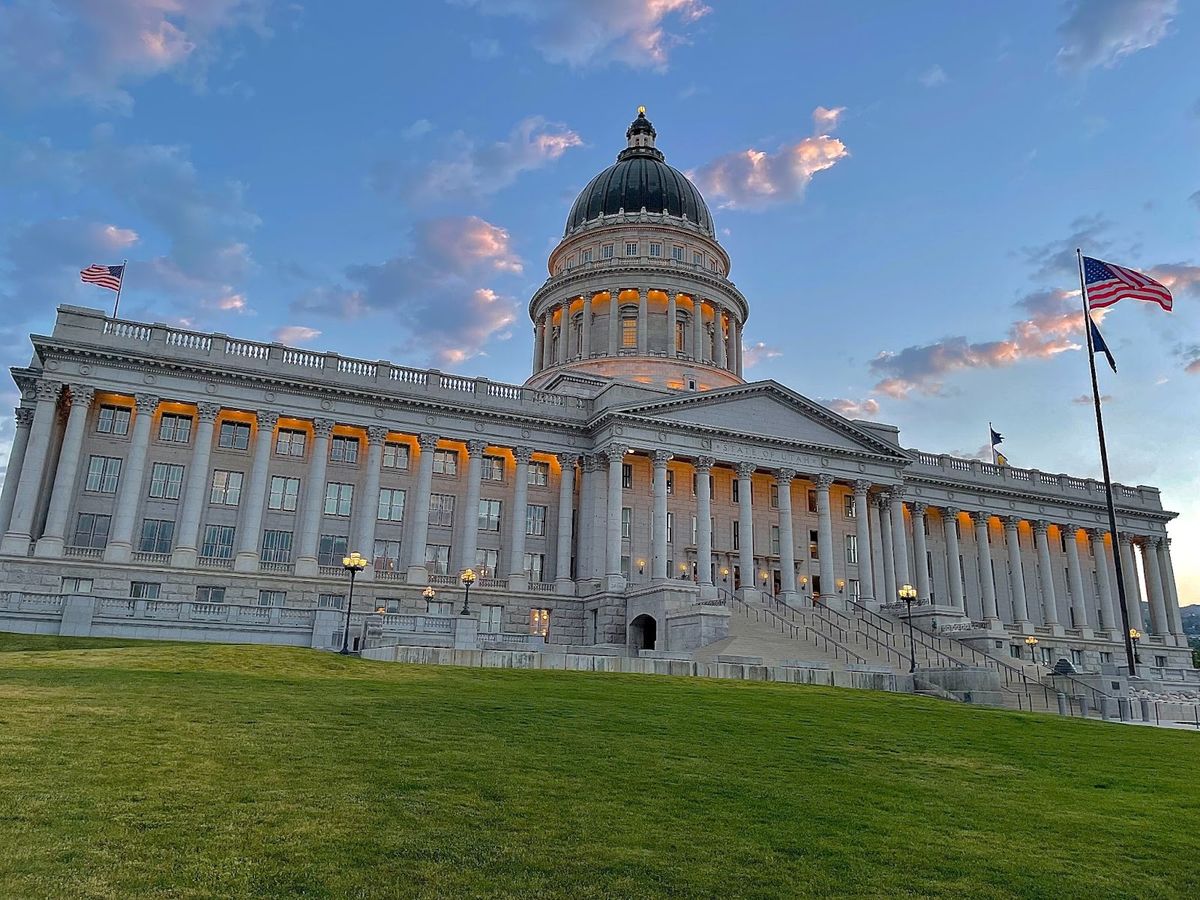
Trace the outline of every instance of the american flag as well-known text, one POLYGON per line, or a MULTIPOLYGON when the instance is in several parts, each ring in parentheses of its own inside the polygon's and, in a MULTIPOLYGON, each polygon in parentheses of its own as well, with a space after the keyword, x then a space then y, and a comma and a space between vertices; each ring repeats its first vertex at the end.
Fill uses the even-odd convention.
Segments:
POLYGON ((95 284, 113 291, 119 291, 125 265, 109 266, 94 264, 80 271, 81 282, 95 284))
POLYGON ((1144 274, 1127 268, 1088 257, 1083 257, 1085 282, 1089 309, 1097 309, 1112 305, 1125 297, 1158 303, 1164 310, 1171 311, 1173 304, 1172 294, 1165 286, 1144 274))

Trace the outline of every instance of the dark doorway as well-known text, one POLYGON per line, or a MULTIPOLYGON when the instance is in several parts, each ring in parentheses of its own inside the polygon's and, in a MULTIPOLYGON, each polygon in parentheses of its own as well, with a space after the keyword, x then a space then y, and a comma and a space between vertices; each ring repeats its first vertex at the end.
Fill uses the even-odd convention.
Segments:
POLYGON ((631 648, 637 650, 654 650, 656 643, 656 622, 654 618, 646 614, 641 614, 633 619, 629 627, 629 633, 631 648))

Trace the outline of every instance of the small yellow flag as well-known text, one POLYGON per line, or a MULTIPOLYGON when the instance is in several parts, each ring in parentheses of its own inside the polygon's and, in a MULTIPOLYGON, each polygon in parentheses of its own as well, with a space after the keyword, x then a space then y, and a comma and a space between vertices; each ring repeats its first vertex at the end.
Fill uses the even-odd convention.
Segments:
POLYGON ((1007 466, 1008 464, 1007 458, 1001 453, 997 452, 996 457, 996 464, 1000 466, 1007 466))

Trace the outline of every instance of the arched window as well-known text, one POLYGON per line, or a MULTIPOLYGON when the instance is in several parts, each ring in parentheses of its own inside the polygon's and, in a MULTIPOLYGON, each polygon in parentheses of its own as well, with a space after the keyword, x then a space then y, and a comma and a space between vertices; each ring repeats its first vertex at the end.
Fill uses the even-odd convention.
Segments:
POLYGON ((674 349, 676 353, 682 354, 686 348, 686 337, 688 329, 688 322, 686 317, 682 316, 677 316, 675 325, 674 344, 674 349))
POLYGON ((636 307, 628 307, 621 310, 621 341, 620 345, 622 349, 636 349, 638 342, 638 319, 636 307))

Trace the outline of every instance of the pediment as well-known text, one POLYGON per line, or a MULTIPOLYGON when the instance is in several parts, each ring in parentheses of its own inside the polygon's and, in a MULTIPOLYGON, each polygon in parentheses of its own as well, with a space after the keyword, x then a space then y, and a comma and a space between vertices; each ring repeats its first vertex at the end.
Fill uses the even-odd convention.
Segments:
POLYGON ((909 459, 905 452, 825 407, 774 382, 760 382, 666 400, 628 405, 612 411, 618 415, 694 427, 743 439, 757 438, 858 453, 864 452, 900 460, 909 459))

